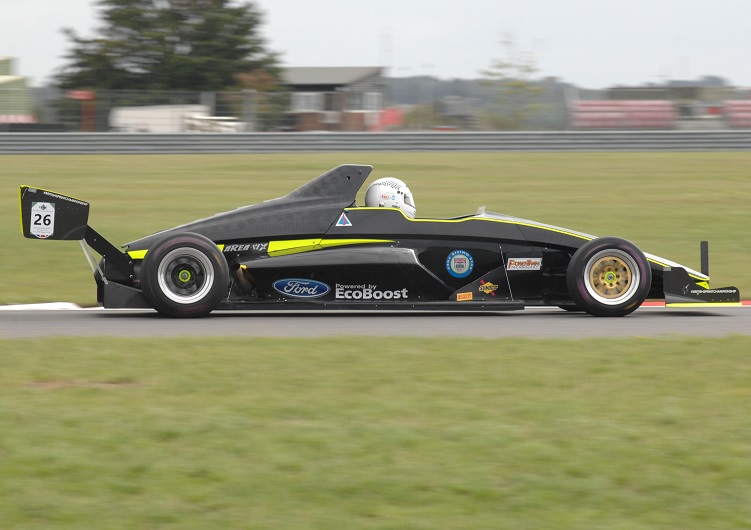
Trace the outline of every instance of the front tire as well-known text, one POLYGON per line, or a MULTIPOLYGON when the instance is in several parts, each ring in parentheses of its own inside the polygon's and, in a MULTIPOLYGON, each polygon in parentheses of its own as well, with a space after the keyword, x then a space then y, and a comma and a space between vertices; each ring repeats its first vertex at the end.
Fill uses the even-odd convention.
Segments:
POLYGON ((650 290, 652 275, 648 260, 640 249, 626 240, 613 237, 604 237, 590 241, 578 249, 572 258, 567 271, 567 286, 571 297, 577 307, 595 316, 624 316, 636 310, 646 298, 650 290))
POLYGON ((172 317, 203 317, 216 308, 226 294, 229 282, 229 272, 227 262, 215 243, 204 236, 193 233, 184 233, 165 238, 147 252, 141 271, 141 284, 144 296, 153 307, 162 314, 172 317))

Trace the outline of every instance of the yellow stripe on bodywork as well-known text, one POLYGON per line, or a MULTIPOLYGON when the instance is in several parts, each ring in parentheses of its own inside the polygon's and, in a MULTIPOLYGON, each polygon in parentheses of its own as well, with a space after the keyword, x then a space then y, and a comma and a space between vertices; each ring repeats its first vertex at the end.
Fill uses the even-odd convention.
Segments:
POLYGON ((318 239, 286 240, 276 241, 270 241, 267 250, 269 256, 277 256, 305 252, 315 250, 319 250, 322 248, 320 244, 321 240, 320 238, 318 239))
MULTIPOLYGON (((709 282, 705 279, 692 273, 686 269, 686 271, 690 278, 692 278, 695 280, 700 280, 696 284, 709 290, 709 282)), ((664 268, 671 268, 671 265, 667 264, 656 259, 652 257, 648 257, 648 261, 664 268)), ((685 269, 686 267, 679 264, 675 264, 680 266, 685 269)))
POLYGON ((741 302, 734 303, 728 302, 719 302, 715 303, 711 302, 680 302, 678 303, 666 303, 666 307, 739 307, 743 305, 741 302))
POLYGON ((23 198, 22 194, 22 190, 24 186, 20 186, 22 187, 19 187, 19 210, 21 229, 21 233, 24 234, 23 215, 22 198, 23 198))
MULTIPOLYGON (((513 219, 498 219, 473 216, 469 216, 458 219, 416 219, 408 217, 404 212, 397 208, 388 208, 388 209, 397 211, 403 215, 405 219, 411 222, 426 223, 460 223, 470 221, 482 221, 516 225, 529 227, 557 233, 589 241, 597 237, 584 234, 570 231, 559 227, 531 222, 527 220, 513 219)), ((702 280, 696 284, 709 289, 709 283, 705 279, 687 271, 690 277, 696 280, 702 280)), ((350 208, 343 210, 347 213, 358 210, 382 210, 385 208, 373 207, 359 207, 355 210, 350 208)), ((669 267, 669 265, 651 257, 647 261, 663 267, 669 267)))
POLYGON ((279 256, 312 251, 339 246, 380 243, 392 243, 394 240, 370 239, 356 239, 313 239, 291 240, 273 241, 269 242, 268 252, 269 256, 279 256))
MULTIPOLYGON (((271 256, 279 256, 306 252, 339 246, 380 243, 391 243, 395 240, 371 239, 322 239, 317 239, 284 240, 276 241, 270 241, 267 252, 271 256)), ((131 259, 139 260, 143 260, 149 250, 135 250, 127 252, 131 259)), ((218 247, 222 252, 225 246, 224 244, 219 244, 218 247)))
POLYGON ((323 248, 327 248, 337 246, 360 244, 390 243, 394 243, 394 240, 370 239, 323 239, 320 243, 323 248))
MULTIPOLYGON (((132 259, 139 260, 143 260, 149 249, 145 249, 143 250, 136 250, 127 252, 128 256, 132 259)), ((223 252, 225 245, 223 244, 217 244, 218 249, 223 252)))
POLYGON ((470 221, 478 221, 517 225, 530 227, 558 233, 590 241, 595 236, 590 236, 583 234, 570 231, 562 228, 528 222, 525 220, 500 219, 472 216, 463 217, 458 219, 440 219, 410 218, 401 210, 397 208, 369 207, 359 207, 355 210, 354 208, 344 210, 346 214, 351 211, 368 210, 393 210, 402 214, 407 221, 418 223, 462 223, 470 221))

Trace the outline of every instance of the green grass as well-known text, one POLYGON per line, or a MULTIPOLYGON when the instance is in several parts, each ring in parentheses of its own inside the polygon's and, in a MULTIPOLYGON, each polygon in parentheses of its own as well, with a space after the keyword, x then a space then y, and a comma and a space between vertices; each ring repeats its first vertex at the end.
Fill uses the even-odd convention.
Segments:
POLYGON ((2 340, 0 359, 0 521, 3 529, 242 528, 267 529, 526 529, 558 528, 661 529, 749 528, 751 520, 751 338, 595 341, 471 340, 383 340, 375 352, 370 338, 343 337, 317 340, 209 339, 115 341, 111 339, 2 340))
POLYGON ((167 155, 3 156, 0 160, 0 236, 4 244, 4 256, 0 263, 0 304, 69 300, 86 305, 95 304, 94 283, 77 243, 23 240, 18 219, 17 189, 20 184, 38 185, 92 202, 90 224, 117 245, 156 231, 222 211, 286 194, 315 176, 340 163, 370 163, 376 167, 373 178, 394 175, 406 180, 416 197, 420 217, 447 217, 474 212, 480 204, 492 211, 506 213, 599 235, 616 235, 630 239, 646 251, 697 268, 699 264, 698 241, 709 239, 713 286, 737 285, 746 298, 751 292, 751 236, 747 235, 751 214, 751 152, 724 153, 347 153, 272 155, 167 155))
MULTIPOLYGON (((375 339, 345 337, 325 339, 160 339, 124 341, 104 338, 0 341, 0 527, 11 529, 233 528, 280 529, 529 528, 690 529, 751 527, 751 339, 747 337, 562 341, 375 339)), ((0 156, 0 231, 5 251, 0 264, 0 304, 61 300, 94 305, 94 283, 77 243, 29 241, 20 236, 16 188, 23 183, 44 187, 92 201, 91 224, 117 244, 190 220, 284 194, 331 167, 344 162, 372 163, 375 177, 394 175, 406 180, 415 194, 420 216, 448 217, 473 212, 478 206, 600 235, 621 235, 648 251, 698 268, 698 240, 710 239, 713 285, 738 285, 746 299, 750 292, 751 153, 708 153, 524 154, 508 153, 350 154, 142 156, 0 156)))

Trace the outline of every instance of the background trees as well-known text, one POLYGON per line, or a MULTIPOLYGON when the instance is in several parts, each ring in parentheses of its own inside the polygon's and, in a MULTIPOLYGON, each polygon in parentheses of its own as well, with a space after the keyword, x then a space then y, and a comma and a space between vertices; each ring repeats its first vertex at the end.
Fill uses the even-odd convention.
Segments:
POLYGON ((506 50, 506 57, 494 60, 489 68, 482 72, 486 79, 483 83, 496 88, 496 101, 491 111, 485 115, 486 127, 499 130, 524 130, 528 128, 533 117, 543 109, 539 100, 545 89, 535 78, 538 71, 534 58, 531 54, 517 51, 512 38, 507 38, 501 42, 506 50))
POLYGON ((132 90, 181 90, 214 91, 239 86, 255 88, 249 80, 262 79, 265 85, 274 84, 278 77, 277 56, 267 49, 260 35, 261 14, 253 4, 231 5, 229 0, 99 0, 102 24, 94 38, 83 38, 70 29, 63 30, 73 45, 66 56, 68 63, 56 77, 57 86, 64 89, 78 88, 132 90))

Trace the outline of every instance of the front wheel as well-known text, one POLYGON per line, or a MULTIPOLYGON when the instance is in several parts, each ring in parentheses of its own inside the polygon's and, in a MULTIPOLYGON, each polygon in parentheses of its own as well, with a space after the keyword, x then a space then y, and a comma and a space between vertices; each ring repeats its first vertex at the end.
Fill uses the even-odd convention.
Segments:
POLYGON ((227 262, 215 243, 201 235, 193 233, 184 233, 169 237, 161 241, 147 252, 141 271, 141 284, 144 296, 160 313, 172 317, 200 317, 209 314, 220 302, 226 294, 229 282, 229 274, 227 262))
POLYGON ((604 237, 590 241, 578 249, 572 258, 567 271, 567 286, 571 297, 577 307, 595 316, 624 316, 634 311, 646 298, 650 290, 652 276, 648 260, 638 247, 623 239, 612 237, 604 237))

